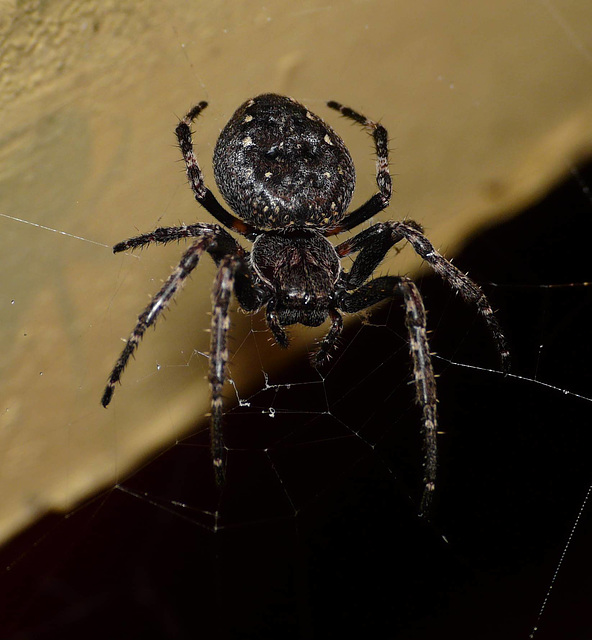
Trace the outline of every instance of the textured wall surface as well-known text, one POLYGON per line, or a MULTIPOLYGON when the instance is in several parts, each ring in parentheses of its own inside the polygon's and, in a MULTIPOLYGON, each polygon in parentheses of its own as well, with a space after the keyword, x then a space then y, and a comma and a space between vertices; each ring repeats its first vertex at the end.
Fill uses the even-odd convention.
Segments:
MULTIPOLYGON (((471 232, 511 214, 542 193, 592 148, 592 4, 584 3, 446 2, 346 2, 330 5, 311 0, 299 4, 150 1, 141 3, 58 0, 54 2, 0 2, 0 219, 2 382, 0 393, 0 538, 6 538, 49 509, 68 509, 82 497, 121 478, 151 451, 175 439, 208 410, 207 359, 190 354, 207 351, 212 265, 201 265, 156 334, 150 331, 107 412, 98 404, 106 378, 136 317, 180 255, 180 247, 151 248, 135 257, 110 253, 114 242, 158 226, 211 219, 191 198, 172 136, 178 118, 193 104, 206 98, 211 106, 195 126, 198 157, 212 188, 211 157, 217 134, 241 101, 266 90, 291 95, 325 118, 344 136, 357 165, 358 181, 354 204, 362 203, 375 190, 372 146, 365 134, 324 107, 329 98, 343 102, 384 123, 390 133, 396 193, 382 219, 410 216, 423 224, 435 245, 451 256, 471 232)), ((265 356, 269 369, 292 357, 301 357, 314 333, 300 332, 291 353, 271 348, 265 356)), ((381 269, 411 272, 421 264, 407 249, 381 269)), ((245 348, 233 359, 233 368, 249 370, 250 352, 245 348)), ((238 336, 251 320, 236 314, 238 336)))

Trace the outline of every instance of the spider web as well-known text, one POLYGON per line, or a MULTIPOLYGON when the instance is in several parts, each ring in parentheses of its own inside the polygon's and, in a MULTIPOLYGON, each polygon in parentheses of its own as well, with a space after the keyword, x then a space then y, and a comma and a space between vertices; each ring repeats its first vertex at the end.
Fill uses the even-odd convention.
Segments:
MULTIPOLYGON (((297 355, 290 370, 268 371, 269 335, 260 316, 254 316, 244 333, 233 336, 235 358, 244 348, 259 355, 253 367, 261 377, 256 386, 231 365, 225 422, 228 468, 227 486, 220 495, 213 485, 207 431, 203 426, 148 462, 141 470, 67 515, 47 518, 4 551, 10 619, 27 619, 28 637, 54 637, 54 629, 84 629, 107 609, 151 637, 177 637, 195 625, 195 601, 215 614, 199 628, 215 630, 221 601, 231 603, 235 618, 224 623, 231 632, 255 627, 262 636, 280 624, 288 637, 330 636, 337 616, 353 630, 387 628, 410 637, 431 637, 437 632, 462 637, 553 638, 571 632, 564 618, 569 610, 576 634, 588 614, 590 550, 586 540, 592 521, 587 500, 590 489, 590 336, 592 297, 584 239, 592 232, 592 165, 572 170, 571 178, 536 207, 474 239, 457 259, 486 290, 509 337, 514 361, 511 375, 500 375, 491 339, 477 317, 434 276, 419 281, 426 302, 437 371, 441 428, 437 497, 430 522, 415 516, 422 487, 419 417, 409 380, 409 362, 402 311, 398 302, 388 304, 348 327, 334 360, 321 372, 310 367, 305 353, 297 355), (466 632, 457 630, 460 615, 466 632)), ((207 356, 196 352, 188 359, 207 369, 207 356)))
MULTIPOLYGON (((510 376, 501 376, 492 341, 473 309, 467 307, 434 275, 418 281, 426 303, 438 384, 440 426, 438 484, 430 521, 416 517, 422 489, 422 447, 419 412, 414 402, 402 308, 394 301, 351 323, 331 364, 319 371, 309 366, 306 351, 295 351, 291 367, 278 369, 261 315, 247 320, 235 311, 232 348, 235 361, 244 352, 255 355, 249 372, 230 364, 231 381, 226 390, 225 439, 228 450, 228 482, 221 495, 213 485, 207 429, 201 420, 190 435, 147 461, 140 470, 68 513, 50 515, 3 548, 0 565, 5 571, 0 586, 0 636, 10 638, 120 637, 189 637, 333 637, 578 638, 592 636, 589 530, 592 524, 589 506, 592 390, 589 362, 592 290, 587 241, 592 230, 592 166, 571 167, 571 177, 543 201, 519 217, 475 238, 454 261, 485 289, 510 340, 514 367, 510 376)), ((182 349, 176 361, 155 360, 152 375, 207 373, 207 355, 182 349)), ((591 56, 552 4, 544 0, 534 7, 547 10, 588 63, 591 56)), ((94 242, 85 231, 68 241, 94 242)))

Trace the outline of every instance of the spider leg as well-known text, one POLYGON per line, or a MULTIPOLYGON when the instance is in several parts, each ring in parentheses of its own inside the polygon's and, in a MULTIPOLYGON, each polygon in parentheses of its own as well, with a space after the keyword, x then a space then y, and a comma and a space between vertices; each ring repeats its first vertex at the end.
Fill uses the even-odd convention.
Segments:
MULTIPOLYGON (((241 245, 223 228, 216 224, 197 223, 192 225, 183 225, 179 227, 166 227, 158 228, 152 232, 134 237, 116 244, 113 248, 113 252, 116 253, 145 246, 153 243, 162 244, 191 237, 202 237, 207 235, 212 236, 212 242, 206 246, 206 250, 218 266, 225 256, 232 255, 246 259, 247 254, 241 245)), ((261 305, 262 294, 260 290, 254 286, 249 270, 245 269, 237 273, 235 288, 237 297, 242 308, 246 311, 256 311, 261 305)))
MULTIPOLYGON (((404 239, 404 235, 398 230, 393 230, 388 223, 378 223, 361 232, 338 245, 335 249, 340 259, 356 252, 359 252, 349 272, 345 276, 347 289, 352 290, 362 285, 372 274, 382 261, 388 252, 395 244, 404 239)), ((420 226, 410 220, 410 224, 420 226)))
POLYGON ((405 238, 414 249, 455 291, 459 292, 466 302, 475 306, 485 322, 494 339, 501 361, 503 371, 508 372, 510 365, 510 356, 506 339, 488 300, 481 288, 467 276, 435 250, 433 246, 423 233, 420 224, 410 220, 404 222, 391 221, 374 225, 337 246, 336 251, 341 258, 355 252, 359 252, 348 274, 344 275, 347 290, 351 290, 363 284, 378 266, 392 246, 405 238))
POLYGON ((425 307, 420 293, 414 282, 406 277, 386 276, 374 279, 353 292, 344 294, 340 302, 340 308, 349 313, 355 313, 386 299, 395 297, 398 292, 403 296, 406 312, 405 320, 409 338, 409 347, 413 364, 413 375, 416 393, 416 400, 422 411, 422 420, 424 443, 424 488, 419 513, 424 516, 428 511, 435 487, 437 467, 437 404, 436 385, 427 336, 425 307))
POLYGON ((205 186, 202 173, 194 153, 191 128, 192 123, 207 106, 207 102, 203 101, 190 110, 186 116, 181 120, 176 128, 176 134, 179 146, 186 164, 186 171, 188 179, 196 200, 212 215, 225 226, 248 237, 254 237, 256 228, 231 214, 222 207, 209 189, 205 186))
POLYGON ((479 286, 439 253, 421 231, 415 223, 388 222, 394 237, 401 235, 411 244, 416 253, 426 261, 453 289, 459 293, 466 302, 475 306, 485 322, 494 339, 501 360, 502 370, 507 374, 510 368, 510 355, 507 342, 497 319, 485 294, 479 286))
MULTIPOLYGON (((218 265, 227 254, 245 261, 244 250, 226 231, 217 225, 192 225, 188 227, 172 228, 173 232, 190 230, 193 233, 184 235, 173 233, 168 235, 169 229, 164 229, 127 241, 131 248, 154 241, 165 242, 176 234, 179 238, 191 235, 201 235, 186 251, 177 267, 141 315, 111 373, 101 401, 102 406, 107 407, 113 396, 115 384, 120 381, 121 376, 130 358, 135 351, 147 328, 153 324, 161 313, 166 309, 170 301, 187 277, 197 265, 204 251, 208 252, 218 265)), ((252 282, 248 268, 241 271, 236 288, 240 290, 239 301, 246 310, 256 310, 260 304, 260 294, 252 282)))
POLYGON ((210 436, 212 458, 216 481, 219 486, 224 482, 222 419, 223 408, 222 391, 226 376, 226 367, 228 359, 227 334, 230 325, 228 309, 233 290, 235 290, 240 305, 247 311, 254 311, 261 306, 262 293, 253 281, 244 250, 226 231, 217 225, 191 225, 190 227, 164 228, 129 240, 117 246, 128 244, 122 250, 156 242, 167 242, 171 240, 201 235, 186 251, 177 267, 141 315, 112 371, 101 400, 102 406, 107 407, 111 401, 115 388, 130 358, 134 353, 147 329, 167 307, 175 294, 197 265, 204 251, 209 253, 219 267, 212 294, 212 310, 209 380, 211 388, 210 436))
POLYGON ((112 371, 101 400, 101 404, 106 408, 110 402, 114 392, 115 384, 119 382, 122 374, 130 358, 134 353, 146 331, 156 320, 161 313, 166 309, 171 299, 190 273, 195 269, 201 256, 208 246, 215 239, 211 236, 206 236, 195 241, 183 255, 179 264, 140 316, 137 323, 129 337, 123 350, 112 371))
POLYGON ((331 108, 337 110, 344 116, 360 124, 368 130, 373 137, 377 156, 376 165, 376 182, 380 191, 358 208, 346 216, 339 225, 325 231, 326 236, 334 235, 353 228, 385 209, 389 204, 392 191, 392 180, 389 173, 388 160, 388 135, 386 129, 379 123, 368 119, 357 112, 334 101, 330 101, 326 104, 331 108))
POLYGON ((212 310, 210 356, 209 377, 211 393, 210 444, 216 482, 218 486, 223 486, 225 477, 224 448, 222 425, 223 409, 222 391, 226 378, 226 371, 228 359, 227 337, 230 321, 228 312, 237 272, 246 270, 246 263, 242 259, 229 255, 222 259, 214 284, 212 295, 212 310))
POLYGON ((202 237, 208 234, 214 233, 217 235, 216 244, 218 248, 218 252, 223 254, 242 249, 232 236, 226 232, 223 228, 216 224, 197 223, 190 225, 184 225, 176 227, 160 227, 151 232, 130 238, 117 244, 113 248, 113 252, 117 253, 142 247, 151 244, 163 244, 191 237, 202 237))

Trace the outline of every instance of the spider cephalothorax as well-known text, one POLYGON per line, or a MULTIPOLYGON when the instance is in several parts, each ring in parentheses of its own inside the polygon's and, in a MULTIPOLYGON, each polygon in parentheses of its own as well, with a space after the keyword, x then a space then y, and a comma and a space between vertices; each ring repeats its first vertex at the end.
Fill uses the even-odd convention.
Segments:
POLYGON ((312 362, 321 366, 329 356, 343 328, 342 312, 354 313, 399 295, 404 302, 417 401, 421 408, 425 447, 424 488, 421 511, 426 512, 435 484, 437 457, 436 385, 427 337, 425 308, 419 291, 411 279, 404 276, 385 276, 369 279, 389 250, 400 241, 407 240, 416 252, 468 302, 474 304, 488 326, 498 347, 505 371, 509 365, 509 355, 504 336, 482 289, 437 252, 422 232, 420 225, 410 220, 379 222, 334 247, 327 237, 355 228, 389 205, 392 187, 388 167, 387 132, 383 126, 333 101, 327 105, 362 125, 373 136, 377 157, 376 179, 379 191, 360 207, 347 214, 355 184, 355 169, 350 155, 341 138, 323 120, 291 98, 266 93, 242 104, 221 133, 214 152, 214 172, 218 187, 235 216, 224 209, 205 185, 194 153, 190 125, 208 104, 202 101, 177 125, 176 134, 186 165, 188 179, 196 200, 222 225, 254 242, 250 254, 221 225, 200 223, 164 228, 115 244, 114 252, 186 238, 194 239, 174 271, 141 315, 113 370, 102 398, 103 407, 110 403, 114 387, 148 327, 153 324, 206 251, 219 268, 214 282, 209 379, 212 391, 210 429, 212 458, 218 484, 224 482, 224 448, 222 436, 222 389, 226 378, 228 313, 232 293, 245 311, 254 312, 264 307, 269 328, 280 346, 288 347, 289 341, 284 327, 298 323, 308 326, 320 326, 328 317, 331 325, 312 362), (348 273, 343 270, 340 259, 358 253, 348 273))

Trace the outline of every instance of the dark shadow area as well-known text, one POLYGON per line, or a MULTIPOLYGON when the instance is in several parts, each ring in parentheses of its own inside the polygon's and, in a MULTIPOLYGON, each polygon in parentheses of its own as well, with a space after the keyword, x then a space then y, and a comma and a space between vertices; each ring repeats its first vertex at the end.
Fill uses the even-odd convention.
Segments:
MULTIPOLYGON (((438 484, 430 523, 416 516, 422 485, 420 422, 413 398, 402 311, 396 302, 373 313, 369 324, 349 327, 342 348, 319 385, 295 383, 316 379, 307 361, 300 361, 275 382, 293 386, 256 395, 250 408, 236 408, 227 414, 225 434, 229 450, 227 486, 220 498, 213 484, 205 430, 164 453, 125 482, 66 516, 50 516, 1 550, 0 637, 10 640, 68 638, 388 638, 527 639, 536 619, 592 478, 588 452, 592 449, 591 408, 592 389, 590 335, 592 287, 574 286, 592 279, 588 243, 592 233, 592 199, 582 185, 592 187, 592 164, 587 164, 521 216, 476 236, 454 262, 484 287, 509 338, 513 360, 511 377, 490 371, 498 366, 493 343, 477 316, 434 275, 419 282, 425 298, 437 371, 441 431, 438 484), (274 405, 273 420, 257 408, 274 405)), ((588 542, 592 521, 590 505, 582 515, 539 625, 537 640, 586 638, 592 635, 592 550, 588 542)))

